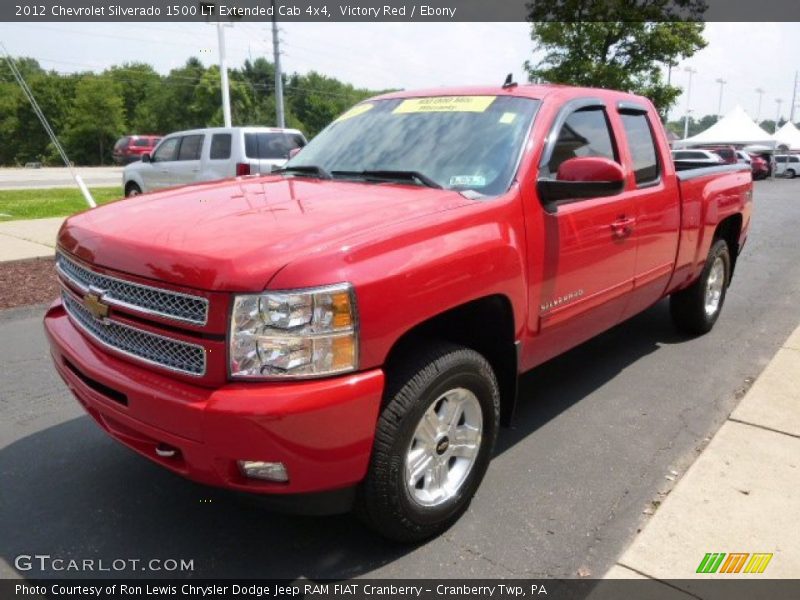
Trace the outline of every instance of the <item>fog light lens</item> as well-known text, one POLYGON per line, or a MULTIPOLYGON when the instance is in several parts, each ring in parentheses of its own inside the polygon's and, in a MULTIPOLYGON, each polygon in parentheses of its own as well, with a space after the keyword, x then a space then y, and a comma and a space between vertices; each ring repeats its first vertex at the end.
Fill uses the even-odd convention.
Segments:
POLYGON ((238 464, 241 471, 246 477, 271 481, 282 482, 289 482, 288 473, 283 463, 277 462, 250 461, 244 460, 238 460, 238 464))

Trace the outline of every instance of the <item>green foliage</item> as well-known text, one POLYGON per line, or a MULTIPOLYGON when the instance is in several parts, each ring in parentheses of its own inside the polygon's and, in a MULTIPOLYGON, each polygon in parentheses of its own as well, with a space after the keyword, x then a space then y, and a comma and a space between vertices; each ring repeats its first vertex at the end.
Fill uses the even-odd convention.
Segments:
POLYGON ((549 2, 530 2, 528 19, 532 24, 531 37, 536 49, 544 52, 543 58, 537 62, 525 61, 530 81, 538 81, 615 89, 636 93, 650 98, 664 116, 680 95, 681 89, 665 82, 662 67, 676 64, 707 45, 703 37, 704 24, 699 21, 707 7, 703 0, 650 0, 644 3, 636 0, 549 0, 549 2))
MULTIPOLYGON (((44 71, 34 59, 21 57, 15 61, 72 161, 78 164, 109 164, 114 141, 125 134, 164 134, 177 131, 223 124, 219 70, 217 66, 206 67, 196 58, 189 58, 185 64, 164 75, 157 73, 150 65, 134 62, 112 67, 100 74, 92 73, 63 74, 44 71)), ((337 116, 359 101, 376 93, 316 73, 284 75, 285 119, 287 127, 300 129, 309 137, 314 136, 337 116)), ((0 164, 11 165, 34 161, 59 165, 60 158, 4 61, 0 63, 0 140, 0 164)), ((275 76, 274 65, 263 58, 257 58, 229 71, 232 121, 236 125, 276 126, 275 76)))
POLYGON ((74 98, 66 123, 66 151, 74 162, 83 164, 94 163, 104 164, 110 162, 114 141, 125 131, 125 108, 120 86, 107 75, 101 76, 89 76, 82 78, 76 87, 74 98))
POLYGON ((374 94, 368 90, 359 90, 350 85, 312 71, 305 75, 293 75, 290 79, 286 88, 286 95, 289 99, 294 113, 300 121, 304 123, 310 135, 315 135, 335 118, 349 107, 374 94))
MULTIPOLYGON (((706 115, 698 120, 690 116, 689 121, 688 136, 692 137, 704 131, 715 124, 718 120, 718 115, 706 115)), ((682 139, 684 135, 685 123, 684 118, 682 117, 674 121, 671 121, 665 124, 666 129, 674 133, 682 139)))

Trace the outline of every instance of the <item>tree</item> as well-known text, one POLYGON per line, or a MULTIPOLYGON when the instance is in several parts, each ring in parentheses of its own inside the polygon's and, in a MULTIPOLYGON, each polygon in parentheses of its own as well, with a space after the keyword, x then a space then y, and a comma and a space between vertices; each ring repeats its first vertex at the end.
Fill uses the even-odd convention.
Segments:
POLYGON ((120 66, 113 66, 104 73, 111 81, 115 82, 121 92, 124 106, 125 120, 131 129, 131 133, 150 133, 151 118, 146 113, 142 113, 141 108, 146 99, 158 93, 158 88, 162 77, 149 65, 142 63, 125 63, 120 66))
POLYGON ((294 74, 289 80, 287 87, 287 97, 295 115, 306 126, 306 133, 310 136, 314 136, 335 118, 353 105, 374 94, 367 90, 359 90, 350 85, 312 71, 305 75, 294 74))
POLYGON ((707 45, 703 37, 704 24, 700 20, 707 7, 703 0, 550 0, 529 3, 528 20, 532 23, 531 38, 537 49, 545 52, 543 58, 537 62, 525 61, 530 81, 538 81, 615 89, 636 93, 650 98, 664 116, 680 95, 681 89, 665 82, 662 67, 676 64, 707 45))
POLYGON ((121 91, 116 83, 106 76, 85 76, 76 86, 74 99, 67 122, 67 146, 73 160, 78 163, 103 164, 108 159, 115 140, 125 132, 124 107, 121 91))

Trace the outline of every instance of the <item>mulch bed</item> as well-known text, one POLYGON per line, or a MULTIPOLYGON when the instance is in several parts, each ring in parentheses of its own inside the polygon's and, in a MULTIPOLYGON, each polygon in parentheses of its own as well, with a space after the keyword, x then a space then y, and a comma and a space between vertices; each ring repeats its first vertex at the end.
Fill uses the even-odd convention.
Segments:
POLYGON ((0 262, 0 310, 26 305, 46 303, 55 299, 59 294, 59 288, 54 267, 54 259, 47 257, 5 262, 0 262))

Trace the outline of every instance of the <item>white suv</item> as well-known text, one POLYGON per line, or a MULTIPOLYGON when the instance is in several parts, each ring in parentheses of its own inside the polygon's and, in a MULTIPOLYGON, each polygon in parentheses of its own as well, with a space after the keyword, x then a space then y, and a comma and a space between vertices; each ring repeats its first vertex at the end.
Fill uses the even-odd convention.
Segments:
POLYGON ((774 157, 775 163, 775 176, 784 176, 789 178, 793 178, 800 175, 800 155, 777 155, 774 157))
POLYGON ((123 172, 123 187, 126 197, 169 187, 251 174, 266 174, 285 163, 293 150, 301 148, 308 143, 299 130, 258 127, 233 127, 229 128, 211 128, 177 132, 165 136, 150 155, 143 155, 142 160, 128 165, 123 172))

